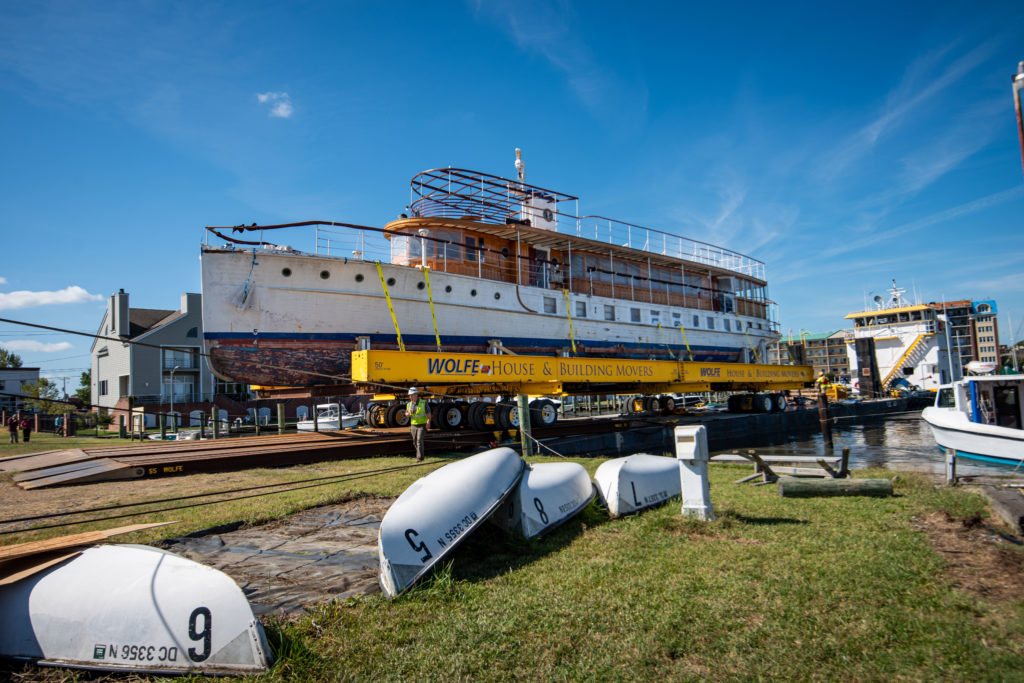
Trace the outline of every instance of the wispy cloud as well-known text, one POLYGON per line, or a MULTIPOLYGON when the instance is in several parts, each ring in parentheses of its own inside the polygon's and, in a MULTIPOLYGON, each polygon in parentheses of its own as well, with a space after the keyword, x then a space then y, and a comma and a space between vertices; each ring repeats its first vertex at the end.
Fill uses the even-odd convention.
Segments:
POLYGON ((103 296, 89 293, 84 289, 78 286, 70 286, 61 290, 55 291, 33 291, 23 290, 4 293, 0 293, 0 310, 9 310, 35 307, 44 305, 77 303, 103 300, 103 296))
POLYGON ((8 283, 7 282, 6 278, 2 277, 0 277, 0 285, 4 285, 8 283))
POLYGON ((289 94, 285 92, 268 92, 264 93, 258 93, 256 96, 259 103, 269 105, 269 116, 277 118, 290 118, 294 112, 294 108, 289 94))
POLYGON ((46 343, 30 340, 12 340, 8 341, 0 342, 0 345, 9 351, 18 352, 30 352, 47 353, 67 351, 74 347, 68 342, 46 343))

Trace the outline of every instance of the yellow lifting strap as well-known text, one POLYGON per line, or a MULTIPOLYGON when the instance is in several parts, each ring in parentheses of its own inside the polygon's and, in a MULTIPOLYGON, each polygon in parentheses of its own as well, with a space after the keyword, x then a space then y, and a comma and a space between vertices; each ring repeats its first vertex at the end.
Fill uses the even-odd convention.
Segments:
POLYGON ((423 269, 430 307, 434 329, 437 349, 439 353, 442 351, 437 325, 429 278, 429 268, 425 267, 423 269))
POLYGON ((377 270, 385 296, 387 304, 396 333, 397 337, 398 346, 401 351, 405 351, 404 345, 395 313, 392 304, 390 296, 384 276, 381 264, 378 260, 376 263, 377 270))
POLYGON ((564 299, 565 297, 567 315, 569 324, 570 338, 573 353, 576 354, 576 346, 574 338, 574 332, 572 322, 570 302, 569 297, 569 293, 567 289, 563 289, 564 299))
POLYGON ((657 325, 662 342, 665 346, 671 357, 674 361, 676 359, 676 355, 671 349, 665 337, 664 331, 659 321, 657 325))
POLYGON ((693 355, 688 343, 686 335, 685 329, 682 323, 680 323, 679 328, 680 328, 687 351, 689 359, 692 363, 693 359, 693 355))
POLYGON ((737 312, 737 318, 740 326, 743 330, 746 336, 748 343, 748 345, 754 355, 756 362, 760 364, 761 360, 759 354, 754 346, 752 341, 746 328, 743 324, 744 323, 737 312))

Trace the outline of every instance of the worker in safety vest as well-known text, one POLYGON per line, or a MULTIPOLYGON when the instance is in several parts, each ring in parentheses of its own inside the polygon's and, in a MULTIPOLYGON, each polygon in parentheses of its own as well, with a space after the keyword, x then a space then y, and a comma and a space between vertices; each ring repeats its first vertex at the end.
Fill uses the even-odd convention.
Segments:
POLYGON ((416 453, 416 462, 423 461, 423 450, 424 434, 428 420, 427 405, 426 401, 418 397, 418 391, 416 387, 412 387, 409 391, 409 401, 406 407, 406 411, 410 418, 410 429, 412 438, 416 453))
POLYGON ((829 383, 828 379, 825 375, 824 371, 820 371, 818 376, 815 382, 816 388, 820 391, 825 391, 829 383))

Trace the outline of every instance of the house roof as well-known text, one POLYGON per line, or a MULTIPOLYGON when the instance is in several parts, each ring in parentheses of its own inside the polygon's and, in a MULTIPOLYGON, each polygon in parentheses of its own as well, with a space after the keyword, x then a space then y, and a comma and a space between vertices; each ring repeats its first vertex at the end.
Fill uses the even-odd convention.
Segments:
POLYGON ((181 313, 175 310, 134 308, 129 308, 129 314, 130 328, 128 337, 133 338, 142 335, 154 328, 166 323, 172 318, 177 316, 181 313))

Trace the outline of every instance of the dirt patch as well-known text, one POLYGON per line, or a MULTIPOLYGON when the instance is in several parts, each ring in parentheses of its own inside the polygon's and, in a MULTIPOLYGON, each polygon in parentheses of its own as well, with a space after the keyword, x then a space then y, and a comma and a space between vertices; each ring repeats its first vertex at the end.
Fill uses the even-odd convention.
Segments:
POLYGON ((970 594, 994 601, 1019 600, 1024 593, 1024 552, 1018 544, 1019 540, 987 524, 979 516, 966 519, 955 518, 944 512, 936 512, 914 519, 915 528, 925 532, 933 547, 948 563, 946 571, 947 576, 953 586, 970 594))

